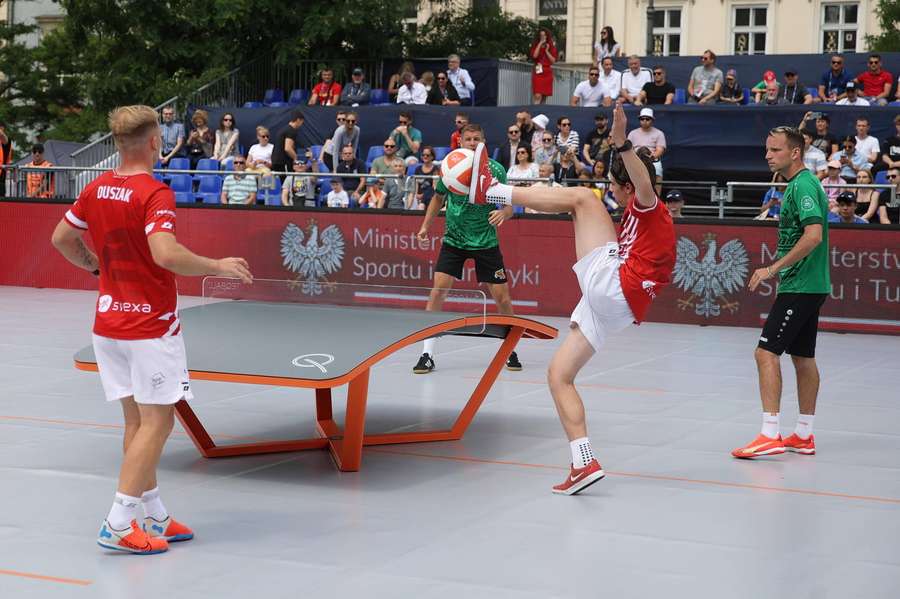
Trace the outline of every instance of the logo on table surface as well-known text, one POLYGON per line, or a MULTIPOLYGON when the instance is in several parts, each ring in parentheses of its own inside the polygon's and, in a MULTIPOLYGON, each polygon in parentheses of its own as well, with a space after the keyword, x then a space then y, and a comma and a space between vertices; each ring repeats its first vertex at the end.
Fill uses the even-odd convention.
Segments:
POLYGON ((298 356, 291 361, 294 366, 306 368, 307 367, 313 367, 317 368, 323 373, 327 372, 325 366, 333 362, 335 358, 332 354, 312 353, 298 356))
POLYGON ((743 288, 748 273, 749 255, 743 243, 738 239, 729 240, 717 250, 716 234, 705 234, 702 244, 706 246, 706 253, 700 258, 700 248, 687 237, 679 237, 677 244, 677 256, 673 276, 673 284, 689 294, 676 302, 681 311, 691 307, 697 315, 707 318, 719 316, 723 308, 734 314, 739 306, 739 302, 727 300, 726 294, 735 293, 743 288))
POLYGON ((283 266, 298 275, 297 281, 301 284, 301 292, 308 295, 319 295, 323 293, 323 283, 327 281, 326 276, 340 270, 345 252, 345 242, 344 237, 337 225, 329 225, 321 229, 315 219, 310 219, 304 229, 293 223, 287 224, 282 234, 280 253, 283 258, 283 266))

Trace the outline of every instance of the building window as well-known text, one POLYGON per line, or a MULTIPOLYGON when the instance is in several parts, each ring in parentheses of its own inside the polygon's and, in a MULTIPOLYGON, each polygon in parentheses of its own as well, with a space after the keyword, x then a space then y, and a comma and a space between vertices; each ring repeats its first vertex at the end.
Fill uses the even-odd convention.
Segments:
POLYGON ((565 60, 568 8, 568 0, 538 0, 538 16, 539 24, 543 26, 548 26, 554 32, 554 42, 559 53, 559 61, 564 62, 565 60))
POLYGON ((675 8, 654 10, 652 16, 652 39, 653 49, 652 54, 656 56, 680 56, 681 24, 681 8, 675 8))
POLYGON ((822 52, 829 53, 856 53, 858 33, 858 3, 827 3, 822 5, 822 52))
POLYGON ((767 7, 747 7, 734 7, 732 32, 733 46, 733 54, 737 55, 760 54, 765 54, 766 50, 767 20, 767 7))

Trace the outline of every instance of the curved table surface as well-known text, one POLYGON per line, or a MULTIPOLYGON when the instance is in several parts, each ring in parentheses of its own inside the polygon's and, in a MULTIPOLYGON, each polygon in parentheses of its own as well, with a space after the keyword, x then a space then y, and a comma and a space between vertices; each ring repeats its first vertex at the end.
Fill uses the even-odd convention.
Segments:
MULTIPOLYGON (((524 337, 555 338, 557 329, 536 321, 521 317, 367 307, 354 307, 250 301, 223 301, 185 309, 179 312, 187 351, 188 370, 197 378, 306 386, 335 386, 347 381, 360 371, 407 345, 428 337, 444 334, 457 334, 504 338, 512 326, 524 327, 524 337)), ((88 346, 75 354, 75 365, 84 370, 97 370, 93 347, 88 346)))

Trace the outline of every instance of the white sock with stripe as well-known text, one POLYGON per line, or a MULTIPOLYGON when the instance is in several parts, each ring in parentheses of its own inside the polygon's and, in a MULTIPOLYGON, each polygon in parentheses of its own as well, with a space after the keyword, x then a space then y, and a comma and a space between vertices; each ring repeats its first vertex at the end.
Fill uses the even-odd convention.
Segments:
POLYGON ((761 434, 772 439, 778 437, 780 428, 780 413, 768 413, 764 412, 763 414, 761 434))
POLYGON ((579 469, 583 468, 595 458, 592 449, 590 441, 587 437, 581 437, 570 442, 570 447, 572 458, 572 463, 574 468, 579 469))
POLYGON ((800 414, 794 431, 797 436, 806 441, 813 433, 813 429, 814 415, 808 415, 800 414))
POLYGON ((117 492, 111 509, 107 517, 107 521, 112 528, 118 530, 122 530, 130 527, 132 520, 136 520, 140 518, 139 509, 141 505, 141 498, 130 496, 117 492))
POLYGON ((434 355, 436 340, 437 339, 433 337, 423 340, 423 353, 427 353, 433 360, 435 353, 434 355))
POLYGON ((160 497, 159 488, 158 486, 153 489, 143 493, 141 499, 145 516, 150 517, 158 521, 163 521, 168 517, 168 513, 160 497))

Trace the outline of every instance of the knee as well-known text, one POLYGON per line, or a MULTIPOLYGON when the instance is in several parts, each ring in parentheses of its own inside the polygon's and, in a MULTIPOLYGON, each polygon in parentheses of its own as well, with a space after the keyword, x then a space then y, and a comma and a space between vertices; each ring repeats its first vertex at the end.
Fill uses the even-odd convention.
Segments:
POLYGON ((814 358, 795 356, 792 355, 791 358, 796 371, 799 372, 817 372, 817 366, 814 358))
POLYGON ((767 365, 778 362, 779 357, 775 354, 771 352, 760 347, 755 348, 754 356, 756 361, 758 365, 767 365))
POLYGON ((547 380, 551 391, 561 389, 565 387, 572 386, 574 383, 574 377, 569 374, 565 369, 557 365, 555 361, 552 361, 547 371, 547 380))
POLYGON ((585 207, 597 205, 597 198, 591 189, 584 187, 574 187, 573 190, 573 197, 576 210, 581 209, 585 207))

